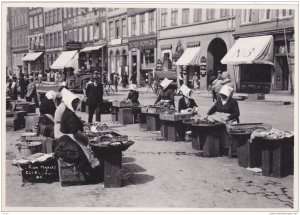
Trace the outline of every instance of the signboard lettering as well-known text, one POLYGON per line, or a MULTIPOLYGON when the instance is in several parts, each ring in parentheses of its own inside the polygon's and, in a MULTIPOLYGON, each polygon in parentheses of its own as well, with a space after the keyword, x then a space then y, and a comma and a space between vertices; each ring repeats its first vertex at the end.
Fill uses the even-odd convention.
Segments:
POLYGON ((145 39, 143 40, 129 41, 129 45, 128 43, 129 49, 131 49, 135 48, 142 49, 155 48, 156 46, 156 39, 145 39))

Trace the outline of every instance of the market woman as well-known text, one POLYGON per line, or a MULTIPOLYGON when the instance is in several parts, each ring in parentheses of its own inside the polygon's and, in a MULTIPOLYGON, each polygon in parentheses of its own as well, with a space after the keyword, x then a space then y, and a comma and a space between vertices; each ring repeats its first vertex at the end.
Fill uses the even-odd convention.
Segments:
POLYGON ((57 93, 52 90, 50 91, 48 91, 45 96, 41 102, 40 107, 40 114, 50 114, 53 118, 56 110, 56 105, 55 101, 57 97, 57 93))
POLYGON ((181 113, 197 113, 198 111, 198 107, 194 99, 190 96, 192 96, 192 90, 189 88, 184 84, 183 84, 180 89, 180 91, 183 96, 179 99, 178 106, 178 111, 181 113))
POLYGON ((170 85, 173 81, 168 79, 169 78, 165 78, 161 83, 160 85, 161 89, 157 98, 154 104, 157 105, 155 104, 163 105, 168 104, 170 107, 170 109, 175 109, 175 105, 174 100, 175 93, 174 89, 172 89, 170 85))
POLYGON ((36 85, 34 79, 34 77, 33 76, 29 76, 29 82, 30 82, 27 87, 26 101, 31 103, 33 98, 36 106, 36 107, 40 107, 39 106, 37 95, 36 85))
POLYGON ((83 123, 79 117, 75 113, 80 102, 79 98, 74 94, 67 89, 65 87, 61 92, 63 101, 66 107, 62 115, 61 120, 60 131, 62 132, 62 136, 58 140, 58 145, 56 149, 56 156, 61 158, 67 161, 75 163, 76 167, 81 171, 87 175, 90 175, 92 169, 100 164, 98 160, 94 156, 91 150, 88 148, 89 140, 87 136, 83 131, 83 123), (69 153, 71 148, 72 153, 69 153))
POLYGON ((129 92, 127 98, 126 97, 125 102, 130 102, 135 106, 139 105, 140 104, 138 100, 139 96, 139 92, 136 90, 137 88, 135 84, 130 84, 129 87, 129 92))

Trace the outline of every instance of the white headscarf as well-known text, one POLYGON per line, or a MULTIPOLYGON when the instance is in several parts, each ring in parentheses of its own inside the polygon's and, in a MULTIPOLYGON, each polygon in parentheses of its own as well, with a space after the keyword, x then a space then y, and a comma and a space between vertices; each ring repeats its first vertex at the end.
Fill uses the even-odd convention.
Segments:
POLYGON ((51 90, 47 92, 45 96, 50 100, 55 100, 57 96, 56 92, 55 92, 52 90, 51 90))
POLYGON ((227 102, 232 96, 233 92, 233 88, 227 85, 224 85, 219 92, 219 94, 222 94, 226 96, 227 98, 228 99, 223 99, 221 98, 222 103, 224 106, 227 102))
POLYGON ((165 78, 160 84, 160 86, 164 89, 166 89, 170 84, 171 83, 174 81, 167 79, 169 78, 165 78))
POLYGON ((75 111, 72 105, 73 100, 75 99, 79 99, 79 97, 78 97, 73 93, 67 89, 65 87, 64 90, 63 88, 61 92, 62 98, 62 100, 65 104, 71 111, 75 112, 76 110, 75 111))
POLYGON ((183 84, 180 89, 181 93, 182 91, 183 96, 188 97, 186 98, 191 98, 190 93, 192 90, 184 84, 183 84))
POLYGON ((136 90, 137 88, 138 87, 134 84, 130 84, 129 86, 129 90, 136 90))

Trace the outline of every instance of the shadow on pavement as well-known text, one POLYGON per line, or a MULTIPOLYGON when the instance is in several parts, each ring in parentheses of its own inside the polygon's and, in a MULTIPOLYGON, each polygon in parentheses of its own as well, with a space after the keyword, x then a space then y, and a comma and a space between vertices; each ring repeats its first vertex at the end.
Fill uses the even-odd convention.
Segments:
POLYGON ((122 162, 123 164, 130 163, 134 162, 136 160, 134 158, 130 157, 122 157, 122 162))

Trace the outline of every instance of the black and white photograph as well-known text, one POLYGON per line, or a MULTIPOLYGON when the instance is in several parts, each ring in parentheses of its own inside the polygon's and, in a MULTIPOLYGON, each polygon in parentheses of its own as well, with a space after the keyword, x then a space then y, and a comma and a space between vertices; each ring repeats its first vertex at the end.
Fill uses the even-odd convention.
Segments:
POLYGON ((292 214, 299 210, 298 131, 298 2, 232 4, 213 3, 155 2, 140 3, 94 2, 2 2, 2 105, 2 212, 25 211, 174 211, 245 211, 288 212, 292 214))

